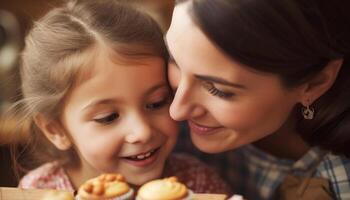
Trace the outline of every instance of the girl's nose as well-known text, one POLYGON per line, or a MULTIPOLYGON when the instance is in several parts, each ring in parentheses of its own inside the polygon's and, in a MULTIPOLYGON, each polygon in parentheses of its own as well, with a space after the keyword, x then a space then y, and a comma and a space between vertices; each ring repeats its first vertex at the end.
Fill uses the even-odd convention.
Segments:
POLYGON ((126 142, 134 144, 137 143, 147 143, 152 137, 153 131, 151 123, 147 120, 147 117, 139 114, 131 118, 127 130, 127 134, 125 138, 126 142))

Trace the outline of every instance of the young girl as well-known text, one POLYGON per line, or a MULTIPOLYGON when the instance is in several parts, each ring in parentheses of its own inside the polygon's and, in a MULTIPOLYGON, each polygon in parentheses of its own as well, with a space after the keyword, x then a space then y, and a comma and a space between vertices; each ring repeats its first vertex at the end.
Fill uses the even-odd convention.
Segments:
POLYGON ((47 188, 74 191, 85 181, 102 173, 117 172, 123 174, 131 185, 138 186, 150 180, 164 176, 175 175, 195 192, 229 193, 228 188, 216 174, 197 160, 187 155, 169 155, 175 145, 177 136, 177 125, 169 116, 168 109, 172 94, 167 82, 165 64, 167 53, 162 38, 162 34, 156 23, 151 18, 129 6, 112 0, 90 1, 70 3, 66 6, 54 9, 36 23, 26 38, 26 44, 23 52, 21 74, 25 117, 32 119, 33 143, 38 152, 46 154, 50 160, 41 166, 25 175, 20 182, 19 188, 47 188), (51 150, 50 145, 56 147, 51 150))

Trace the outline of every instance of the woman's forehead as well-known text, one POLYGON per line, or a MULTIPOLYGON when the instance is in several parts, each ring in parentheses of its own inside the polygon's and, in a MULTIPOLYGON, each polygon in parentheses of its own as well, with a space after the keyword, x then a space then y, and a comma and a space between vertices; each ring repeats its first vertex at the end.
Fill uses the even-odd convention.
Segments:
POLYGON ((185 3, 175 6, 172 17, 171 24, 167 33, 167 37, 173 37, 184 32, 184 30, 187 30, 188 28, 196 26, 193 22, 189 13, 189 5, 188 3, 185 3))

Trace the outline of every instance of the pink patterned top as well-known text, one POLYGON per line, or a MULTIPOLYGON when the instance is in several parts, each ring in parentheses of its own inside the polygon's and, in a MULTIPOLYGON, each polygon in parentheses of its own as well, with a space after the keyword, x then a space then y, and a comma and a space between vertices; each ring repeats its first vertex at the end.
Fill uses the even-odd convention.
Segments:
MULTIPOLYGON (((219 176, 214 170, 191 155, 185 154, 172 154, 168 160, 162 177, 175 176, 190 189, 197 193, 216 193, 232 195, 230 188, 219 176)), ((73 194, 76 189, 71 182, 67 174, 62 166, 60 166, 58 162, 50 162, 52 163, 47 163, 31 171, 21 179, 18 187, 27 189, 31 188, 42 189, 53 189, 71 191, 73 194)))

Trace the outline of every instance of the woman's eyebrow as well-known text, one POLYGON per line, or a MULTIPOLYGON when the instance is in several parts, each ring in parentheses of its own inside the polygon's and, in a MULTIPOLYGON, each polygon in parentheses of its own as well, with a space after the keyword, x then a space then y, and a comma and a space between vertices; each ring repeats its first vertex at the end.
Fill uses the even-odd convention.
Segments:
POLYGON ((219 77, 208 76, 204 75, 195 75, 196 78, 201 80, 208 81, 216 83, 223 85, 224 85, 240 89, 245 89, 247 88, 243 85, 235 83, 233 83, 219 77))
MULTIPOLYGON (((228 86, 240 89, 245 89, 247 88, 243 85, 235 83, 232 83, 226 80, 219 77, 216 77, 204 75, 195 75, 196 78, 202 80, 206 81, 210 81, 216 83, 228 86)), ((168 46, 166 38, 166 32, 165 35, 163 37, 164 42, 166 47, 168 51, 169 57, 169 62, 170 62, 174 63, 178 68, 178 66, 171 53, 168 46)))

